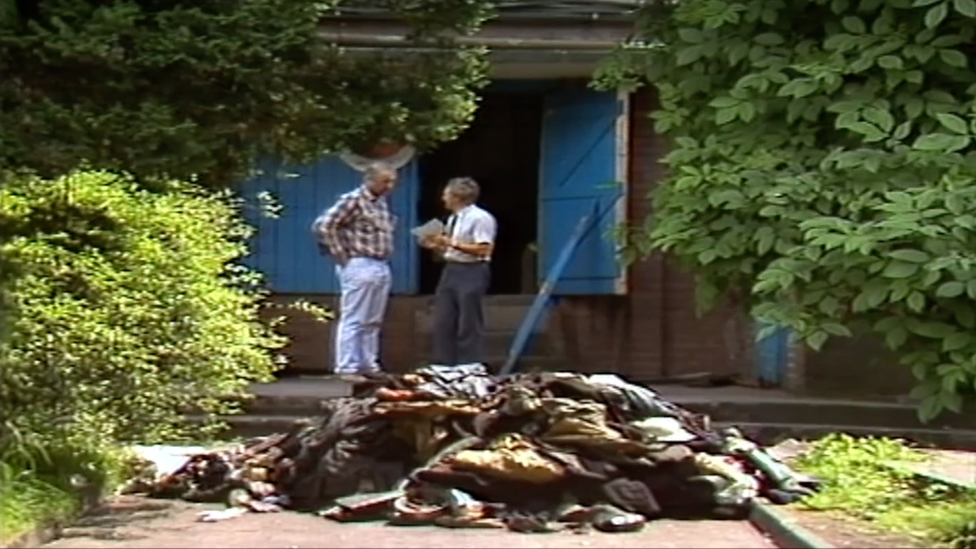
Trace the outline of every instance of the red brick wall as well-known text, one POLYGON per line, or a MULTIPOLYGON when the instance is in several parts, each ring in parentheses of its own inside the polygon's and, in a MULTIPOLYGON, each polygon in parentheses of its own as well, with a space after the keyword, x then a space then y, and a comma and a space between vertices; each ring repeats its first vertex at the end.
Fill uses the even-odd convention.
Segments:
MULTIPOLYGON (((637 379, 651 379, 703 372, 725 374, 746 371, 751 359, 751 329, 748 320, 725 308, 699 318, 695 311, 694 280, 669 263, 660 255, 654 255, 631 267, 629 273, 630 293, 623 296, 574 297, 561 299, 549 327, 551 334, 558 339, 567 356, 567 366, 583 371, 616 372, 637 379)), ((649 115, 654 99, 648 92, 634 94, 632 105, 628 219, 641 221, 650 211, 647 196, 662 178, 665 170, 659 161, 666 149, 665 141, 654 133, 649 115)), ((383 362, 389 371, 404 371, 422 362, 415 317, 416 310, 428 301, 423 297, 394 296, 391 300, 383 331, 383 362)), ((286 351, 292 365, 305 370, 328 371, 331 367, 331 326, 315 322, 296 313, 283 330, 293 339, 286 351)), ((305 296, 310 300, 331 306, 333 298, 329 296, 305 296)))

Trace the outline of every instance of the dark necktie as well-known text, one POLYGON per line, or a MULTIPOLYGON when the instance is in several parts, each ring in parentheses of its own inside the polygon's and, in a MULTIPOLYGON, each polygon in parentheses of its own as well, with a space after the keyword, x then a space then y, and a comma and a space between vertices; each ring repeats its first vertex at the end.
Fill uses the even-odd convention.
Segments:
POLYGON ((449 238, 453 238, 454 229, 457 221, 457 214, 452 214, 449 218, 448 223, 446 229, 446 234, 449 238))

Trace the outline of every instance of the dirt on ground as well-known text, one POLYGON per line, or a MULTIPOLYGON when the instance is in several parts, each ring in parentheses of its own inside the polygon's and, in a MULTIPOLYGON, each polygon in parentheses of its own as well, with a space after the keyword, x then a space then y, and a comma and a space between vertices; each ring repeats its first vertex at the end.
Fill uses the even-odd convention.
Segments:
POLYGON ((842 514, 822 511, 808 510, 791 506, 782 508, 786 514, 798 524, 837 549, 885 549, 900 548, 911 549, 925 547, 925 544, 906 536, 901 536, 874 528, 869 524, 849 518, 842 514))
POLYGON ((928 462, 917 464, 911 464, 915 469, 923 473, 931 473, 950 478, 958 482, 976 486, 976 452, 948 450, 927 449, 921 451, 931 457, 928 462))
POLYGON ((101 511, 64 530, 62 537, 43 546, 47 548, 83 548, 87 549, 130 548, 314 548, 318 547, 349 548, 363 547, 384 548, 424 547, 433 548, 562 548, 582 547, 653 548, 773 548, 777 546, 746 521, 680 521, 662 520, 649 523, 642 532, 617 534, 585 533, 520 534, 503 530, 455 530, 436 527, 401 527, 375 523, 341 524, 309 514, 286 512, 266 514, 251 514, 215 523, 197 522, 198 512, 221 507, 128 496, 115 499, 101 511))

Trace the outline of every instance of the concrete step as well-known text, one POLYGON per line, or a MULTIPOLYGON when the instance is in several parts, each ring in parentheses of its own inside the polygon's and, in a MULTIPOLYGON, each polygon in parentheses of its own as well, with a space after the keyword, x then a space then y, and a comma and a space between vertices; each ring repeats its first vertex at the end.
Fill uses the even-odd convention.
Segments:
POLYGON ((861 426, 814 424, 762 423, 732 422, 714 422, 715 427, 734 426, 738 428, 750 439, 770 446, 787 439, 814 440, 832 433, 844 433, 854 436, 870 436, 902 439, 923 446, 932 446, 944 449, 976 451, 976 430, 965 429, 888 428, 872 426, 861 426))
MULTIPOLYGON (((819 424, 760 423, 740 422, 714 422, 715 427, 738 427, 748 438, 765 445, 772 445, 789 438, 804 440, 816 439, 832 433, 845 433, 855 436, 880 436, 903 439, 922 445, 961 450, 976 450, 976 430, 948 430, 913 428, 887 428, 872 426, 854 426, 819 424)), ((228 435, 238 437, 256 437, 289 431, 297 422, 307 420, 307 416, 295 415, 244 415, 223 417, 230 427, 228 435)))
MULTIPOLYGON (((694 411, 709 415, 714 421, 748 424, 817 425, 896 430, 904 429, 929 431, 976 430, 976 417, 972 414, 947 414, 926 425, 920 422, 914 405, 889 402, 868 402, 810 398, 785 394, 743 390, 703 389, 692 390, 678 386, 661 385, 657 388, 663 398, 694 411)), ((251 390, 257 397, 244 404, 245 411, 250 414, 287 416, 318 414, 322 400, 350 395, 352 385, 335 377, 316 377, 286 379, 275 383, 254 385, 251 390)), ((517 371, 562 371, 567 369, 563 360, 557 357, 524 357, 517 371)), ((497 371, 504 362, 505 356, 495 356, 488 359, 490 369, 497 371)))
MULTIPOLYGON (((321 402, 328 399, 342 397, 351 395, 352 384, 334 377, 325 376, 321 377, 311 377, 301 381, 293 379, 281 384, 262 384, 254 388, 254 397, 243 404, 246 414, 267 415, 315 415, 321 408, 321 402)), ((518 372, 540 372, 565 370, 565 362, 557 357, 549 357, 528 356, 522 358, 517 365, 518 372)), ((506 356, 490 356, 486 361, 490 369, 497 370, 504 364, 506 356)))
POLYGON ((874 426, 879 428, 946 429, 976 429, 976 416, 969 414, 946 414, 927 424, 919 421, 916 407, 912 405, 889 403, 794 398, 778 400, 704 400, 700 397, 674 397, 669 400, 694 411, 707 414, 716 421, 733 421, 751 423, 764 423, 773 422, 793 424, 819 424, 849 426, 874 426))

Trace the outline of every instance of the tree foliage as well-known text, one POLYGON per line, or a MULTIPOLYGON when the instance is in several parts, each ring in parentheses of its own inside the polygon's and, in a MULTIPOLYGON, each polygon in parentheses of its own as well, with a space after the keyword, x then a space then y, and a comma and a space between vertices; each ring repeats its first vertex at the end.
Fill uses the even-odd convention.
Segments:
POLYGON ((247 251, 244 240, 251 229, 239 221, 238 206, 226 196, 216 196, 182 183, 168 183, 166 192, 141 191, 131 179, 105 172, 75 172, 54 180, 12 176, 0 193, 0 258, 5 263, 2 282, 4 338, 0 339, 0 458, 18 444, 18 434, 31 437, 40 447, 67 446, 78 450, 120 441, 164 439, 186 431, 181 415, 192 405, 205 413, 229 412, 225 397, 240 394, 251 381, 267 381, 276 367, 275 352, 284 342, 258 316, 263 293, 252 291, 256 274, 236 264, 247 251))
POLYGON ((731 292, 750 299, 755 316, 793 329, 816 349, 829 338, 867 331, 878 334, 920 381, 913 395, 921 400, 920 416, 928 420, 946 409, 958 411, 976 381, 976 74, 970 65, 976 33, 976 0, 688 0, 677 2, 660 0, 649 3, 641 20, 642 42, 624 46, 600 75, 599 85, 652 82, 661 104, 654 117, 657 130, 669 135, 673 147, 666 159, 670 174, 654 197, 654 216, 630 232, 633 254, 657 249, 668 252, 698 272, 705 297, 731 292))
POLYGON ((476 88, 484 82, 484 51, 456 46, 449 36, 474 32, 491 13, 490 4, 479 0, 373 0, 407 25, 420 52, 407 55, 399 51, 352 52, 319 39, 320 23, 343 7, 365 3, 360 0, 303 1, 285 0, 27 0, 0 4, 0 159, 9 166, 32 168, 49 177, 64 173, 84 161, 103 168, 121 169, 143 177, 162 174, 183 179, 199 173, 204 183, 222 185, 240 177, 260 153, 307 161, 330 150, 358 149, 384 139, 396 142, 410 141, 422 149, 453 138, 468 124, 476 107, 476 88))

